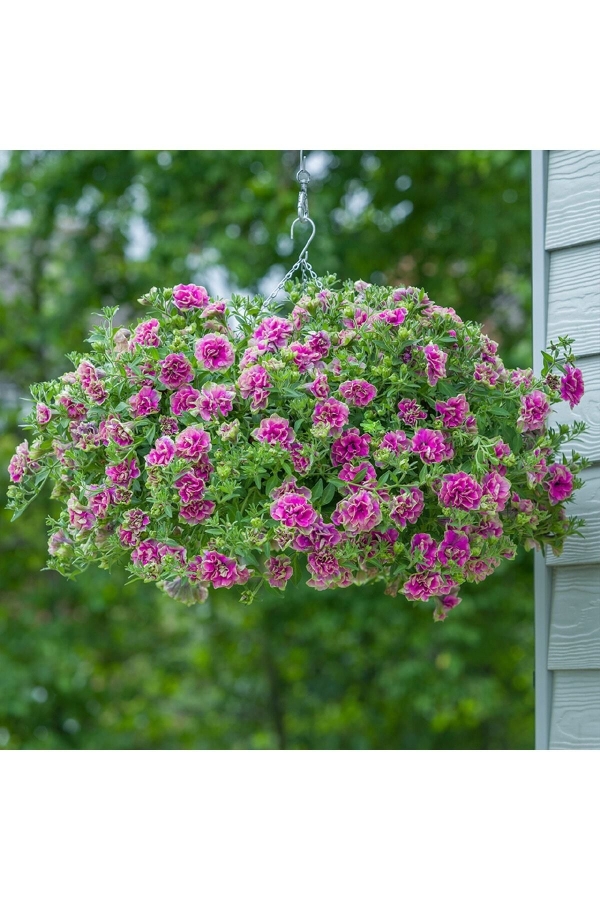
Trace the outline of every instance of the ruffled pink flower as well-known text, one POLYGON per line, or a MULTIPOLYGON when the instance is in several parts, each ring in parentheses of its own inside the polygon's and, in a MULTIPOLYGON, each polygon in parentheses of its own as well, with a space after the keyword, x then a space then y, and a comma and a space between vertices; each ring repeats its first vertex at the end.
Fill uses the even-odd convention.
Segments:
POLYGON ((563 400, 568 402, 572 410, 580 402, 584 394, 584 384, 582 372, 579 368, 575 368, 567 364, 560 383, 560 395, 563 400))
POLYGON ((545 453, 542 452, 541 448, 535 448, 533 454, 535 461, 529 465, 526 473, 528 482, 531 487, 542 482, 546 476, 548 471, 548 466, 545 453))
POLYGON ((323 424, 329 426, 329 435, 339 435, 349 418, 349 409, 346 404, 333 398, 329 398, 316 404, 312 416, 312 420, 315 425, 319 425, 323 424))
POLYGON ((131 557, 133 563, 144 567, 154 563, 160 562, 161 556, 160 552, 161 546, 155 539, 146 539, 139 544, 133 551, 131 557))
POLYGON ((96 521, 96 517, 90 509, 83 506, 74 495, 71 495, 67 503, 67 507, 69 514, 69 522, 71 527, 77 531, 84 531, 92 529, 96 521))
POLYGON ((198 500, 202 499, 206 488, 206 479, 203 474, 197 470, 192 470, 181 475, 175 482, 175 488, 177 489, 181 502, 186 505, 198 500))
POLYGON ((292 543, 293 548, 301 552, 318 551, 337 545, 341 541, 342 537, 336 528, 334 524, 325 523, 323 519, 319 516, 310 528, 296 535, 292 543))
POLYGON ((283 447, 288 447, 295 437, 293 429, 291 428, 287 419, 283 418, 274 413, 271 417, 262 419, 257 429, 252 432, 252 435, 257 441, 273 445, 279 444, 283 447))
POLYGON ((446 377, 446 373, 445 364, 447 360, 447 354, 434 344, 431 343, 422 349, 427 361, 427 372, 428 382, 432 387, 436 385, 439 380, 446 377))
POLYGON ((291 560, 285 555, 281 555, 276 557, 270 557, 266 563, 266 569, 268 573, 267 580, 271 587, 283 590, 293 574, 293 568, 291 564, 291 560))
POLYGON ((519 417, 517 421, 517 428, 521 431, 535 431, 542 430, 545 426, 546 418, 550 410, 550 405, 545 395, 540 390, 535 390, 522 398, 519 417))
POLYGON ((10 479, 13 483, 18 483, 22 480, 23 476, 39 467, 37 463, 35 463, 31 460, 28 442, 26 440, 16 447, 16 451, 10 461, 8 468, 10 479))
POLYGON ((211 445, 210 435, 203 429, 196 426, 190 426, 176 436, 175 443, 175 453, 178 457, 193 461, 199 461, 202 455, 210 449, 211 445))
POLYGON ((338 559, 332 551, 327 548, 318 552, 309 553, 307 557, 307 567, 313 578, 309 580, 308 585, 319 590, 334 586, 341 573, 340 564, 338 559))
POLYGON ((357 428, 351 428, 342 433, 340 437, 333 442, 331 450, 331 458, 333 466, 340 466, 357 458, 368 457, 369 453, 369 445, 371 440, 371 436, 367 434, 361 434, 357 428))
POLYGON ((142 533, 150 522, 150 518, 142 509, 136 508, 127 511, 124 515, 122 524, 119 529, 119 538, 123 546, 134 547, 140 543, 142 533))
POLYGON ((475 380, 480 382, 489 386, 493 386, 499 381, 499 373, 494 365, 489 362, 478 362, 475 366, 473 376, 475 380))
POLYGON ((208 293, 204 287, 191 284, 186 285, 180 284, 173 289, 173 304, 181 311, 187 311, 191 309, 205 307, 209 301, 209 297, 208 293))
POLYGON ((441 415, 444 427, 449 428, 455 428, 460 426, 464 423, 469 412, 469 405, 463 393, 455 397, 451 398, 447 401, 442 401, 436 402, 436 412, 441 415))
POLYGON ((306 345, 313 353, 317 355, 318 359, 322 359, 327 356, 328 353, 331 346, 331 339, 329 334, 325 331, 316 332, 310 333, 306 340, 306 345))
POLYGON ((170 437, 161 437, 156 442, 154 447, 146 457, 146 465, 152 465, 165 466, 169 464, 173 458, 175 453, 175 445, 173 441, 170 437))
POLYGON ((439 574, 428 572, 418 572, 406 580, 402 590, 408 600, 425 602, 440 592, 443 583, 439 574))
POLYGON ((309 346, 296 342, 292 342, 289 348, 292 353, 293 360, 300 373, 306 372, 313 365, 321 359, 321 355, 309 346))
POLYGON ((77 371, 82 388, 87 391, 87 390, 98 378, 97 370, 93 364, 86 360, 82 360, 79 364, 77 371))
POLYGON ((158 379, 169 388, 175 390, 185 384, 193 381, 194 375, 191 365, 183 353, 170 354, 162 361, 159 364, 161 372, 158 379))
POLYGON ((130 342, 130 348, 137 344, 148 347, 157 347, 162 343, 158 334, 160 326, 159 321, 154 318, 137 324, 130 342))
POLYGON ((105 471, 107 477, 113 485, 121 486, 128 488, 135 479, 139 478, 140 472, 137 462, 137 458, 125 460, 118 464, 106 466, 105 471))
POLYGON ((438 547, 437 543, 431 535, 427 533, 416 533, 411 540, 411 550, 414 556, 416 553, 421 554, 422 562, 417 563, 417 569, 430 568, 435 566, 437 561, 438 547))
POLYGON ((480 505, 482 496, 482 488, 472 476, 467 473, 461 471, 453 474, 447 474, 442 477, 442 483, 439 492, 439 500, 443 506, 466 510, 478 509, 480 505))
POLYGON ((64 407, 69 418, 75 421, 81 420, 86 417, 88 411, 86 406, 84 404, 75 401, 67 395, 60 395, 58 398, 58 403, 64 407))
POLYGON ((216 418, 218 415, 225 416, 233 410, 233 401, 235 397, 235 391, 232 387, 218 384, 205 384, 201 390, 197 404, 199 414, 203 420, 208 421, 212 418, 216 418))
POLYGON ((357 379, 343 382, 339 387, 340 394, 350 403, 358 407, 366 407, 377 396, 377 389, 367 381, 362 379, 357 379))
POLYGON ((417 431, 412 441, 411 450, 418 455, 423 463, 428 464, 438 463, 452 458, 454 454, 453 448, 445 441, 441 432, 426 428, 422 428, 417 431))
POLYGON ((499 564, 500 560, 495 561, 491 558, 471 558, 465 565, 465 572, 469 579, 476 582, 482 582, 492 574, 497 564, 499 564))
POLYGON ((239 364, 239 370, 241 371, 252 365, 256 364, 259 358, 268 352, 268 345, 266 341, 258 341, 245 349, 239 364))
POLYGON ((50 535, 48 543, 48 552, 50 556, 56 557, 56 556, 60 557, 71 553, 70 549, 73 545, 73 541, 66 533, 63 529, 59 529, 59 530, 50 535))
POLYGON ((52 416, 52 413, 49 407, 42 403, 37 403, 36 408, 36 419, 38 424, 43 427, 49 422, 52 416))
POLYGON ((267 372, 261 365, 253 365, 243 371, 238 379, 237 384, 242 398, 246 399, 250 398, 252 412, 267 407, 269 393, 271 388, 271 381, 267 372))
POLYGON ((174 416, 180 416, 185 412, 194 410, 202 393, 195 389, 190 384, 186 384, 170 396, 170 407, 174 416))
POLYGON ((498 460, 510 456, 511 452, 511 447, 500 439, 494 446, 494 452, 498 460))
POLYGON ((293 331, 293 325, 285 318, 273 316, 263 320, 254 332, 253 338, 258 341, 264 341, 267 345, 269 350, 286 347, 293 331))
POLYGON ((210 303, 205 307, 200 315, 200 318, 205 319, 212 319, 224 315, 226 308, 226 304, 224 300, 218 300, 210 303))
POLYGON ((410 427, 414 427, 419 421, 427 418, 427 414, 415 400, 405 398, 398 403, 399 417, 404 423, 410 427))
POLYGON ((314 381, 307 384, 305 386, 317 399, 326 399, 329 395, 329 388, 327 374, 320 372, 316 376, 314 381))
POLYGON ((133 414, 137 417, 144 417, 159 410, 160 394, 156 390, 151 387, 146 385, 136 394, 129 398, 129 404, 133 414))
POLYGON ((548 471, 550 476, 546 484, 551 505, 555 505, 569 498, 573 492, 573 486, 574 482, 572 473, 565 465, 559 464, 553 464, 549 466, 548 471))
POLYGON ((354 288, 356 292, 360 294, 364 294, 368 288, 372 286, 371 284, 363 280, 359 280, 354 283, 354 288))
POLYGON ((106 517, 109 507, 113 501, 114 495, 114 489, 109 488, 98 485, 90 485, 86 492, 88 497, 88 505, 92 512, 98 519, 102 519, 106 517))
POLYGON ((424 494, 419 488, 413 487, 411 488, 400 488, 397 496, 392 498, 392 506, 390 512, 390 518, 402 528, 406 527, 408 523, 413 524, 417 521, 424 509, 424 494))
POLYGON ((352 490, 363 488, 372 489, 376 487, 377 479, 376 471, 370 463, 366 462, 362 462, 357 465, 350 463, 345 463, 338 474, 339 479, 348 483, 348 488, 352 490))
POLYGON ((191 525, 198 524, 211 516, 216 508, 216 504, 212 501, 206 500, 193 500, 188 504, 181 506, 179 512, 179 516, 191 525))
POLYGON ((297 493, 289 492, 278 498, 270 507, 271 516, 274 520, 279 521, 285 526, 289 528, 308 528, 314 523, 317 518, 317 513, 305 497, 297 493))
POLYGON ((503 511, 510 496, 511 492, 511 484, 509 480, 497 472, 493 471, 485 475, 482 482, 482 496, 491 498, 495 505, 497 511, 503 511))
POLYGON ((370 531, 380 523, 382 519, 381 507, 375 496, 369 491, 362 489, 354 492, 348 497, 339 502, 332 517, 334 524, 341 526, 347 531, 354 534, 359 532, 370 531))
POLYGON ((407 450, 411 447, 411 442, 406 436, 405 432, 401 430, 391 432, 387 432, 383 437, 378 448, 381 450, 386 450, 398 455, 407 450))
POLYGON ((216 551, 205 551, 200 562, 200 573, 203 580, 209 582, 215 588, 228 588, 237 583, 242 583, 247 580, 246 573, 249 571, 239 566, 236 560, 228 557, 216 551))
POLYGON ((391 310, 385 310, 377 314, 375 317, 386 322, 386 323, 397 327, 403 324, 407 314, 407 310, 403 307, 399 307, 391 310))
POLYGON ((524 369, 517 368, 512 371, 510 377, 512 382, 515 386, 519 386, 523 385, 527 388, 531 387, 533 380, 533 371, 530 369, 522 370, 524 369))
POLYGON ((133 436, 131 430, 116 417, 112 416, 105 421, 105 431, 106 437, 122 448, 129 446, 133 443, 133 436))
POLYGON ((304 486, 298 486, 296 478, 291 476, 283 480, 282 484, 275 488, 270 495, 273 500, 278 499, 289 493, 295 493, 309 499, 311 498, 311 490, 304 486))
POLYGON ((463 533, 451 529, 445 531, 444 537, 439 547, 438 555, 438 559, 441 565, 448 565, 451 561, 462 568, 470 557, 470 547, 468 537, 463 533))
POLYGON ((216 333, 206 335, 198 340, 195 345, 195 356, 201 366, 210 371, 219 370, 224 371, 231 367, 235 358, 235 352, 233 347, 227 338, 221 334, 216 333))

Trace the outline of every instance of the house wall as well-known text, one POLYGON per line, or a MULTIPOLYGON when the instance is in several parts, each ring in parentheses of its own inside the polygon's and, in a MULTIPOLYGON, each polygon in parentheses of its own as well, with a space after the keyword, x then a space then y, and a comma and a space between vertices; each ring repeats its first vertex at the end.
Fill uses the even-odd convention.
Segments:
POLYGON ((574 338, 574 349, 584 377, 586 393, 582 402, 572 413, 567 403, 561 403, 553 417, 555 423, 584 418, 589 430, 571 445, 593 462, 582 474, 584 483, 569 511, 586 519, 581 537, 568 538, 560 558, 549 552, 546 560, 539 554, 536 560, 536 748, 541 749, 600 749, 600 151, 533 151, 532 158, 534 349, 536 372, 541 368, 541 350, 561 334, 574 338))

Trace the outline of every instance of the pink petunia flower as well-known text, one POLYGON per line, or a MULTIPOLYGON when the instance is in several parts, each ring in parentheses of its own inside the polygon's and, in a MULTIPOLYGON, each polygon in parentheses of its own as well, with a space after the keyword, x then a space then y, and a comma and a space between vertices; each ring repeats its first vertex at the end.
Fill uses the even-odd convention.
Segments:
POLYGON ((159 410, 160 394, 156 390, 149 386, 143 386, 138 393, 129 398, 129 404, 133 414, 137 417, 144 417, 159 410))
POLYGON ((199 399, 200 399, 201 393, 189 384, 185 384, 170 396, 170 408, 174 416, 180 416, 185 412, 194 410, 199 399))
POLYGON ((470 549, 469 540, 466 534, 451 529, 445 531, 443 540, 440 544, 438 554, 438 559, 441 565, 446 565, 451 561, 462 568, 470 557, 470 549))
POLYGON ((445 364, 447 360, 447 354, 435 344, 431 343, 422 349, 427 361, 427 375, 429 384, 434 387, 439 380, 446 377, 446 373, 445 364))
POLYGON ((434 538, 429 533, 416 533, 411 540, 411 551, 413 555, 419 553, 423 561, 416 564, 417 569, 421 570, 434 567, 437 561, 438 546, 434 538))
POLYGON ((521 431, 535 431, 544 430, 546 419, 550 410, 550 405, 545 395, 540 390, 535 390, 522 398, 519 417, 517 420, 517 428, 521 431))
POLYGON ((274 414, 268 418, 262 419, 257 429, 253 430, 252 435, 257 441, 273 445, 279 444, 283 447, 288 447, 295 437, 293 429, 291 428, 288 420, 276 414, 274 414))
POLYGON ((267 372, 261 365, 253 365, 243 371, 238 379, 237 384, 243 399, 251 398, 251 408, 253 412, 266 407, 271 387, 271 381, 267 372))
POLYGON ((198 398, 197 407, 198 412, 202 419, 207 421, 218 416, 226 416, 233 408, 233 401, 235 397, 235 390, 230 386, 210 383, 203 386, 198 398))
POLYGON ((572 474, 566 466, 561 464, 553 464, 548 467, 549 478, 546 482, 550 503, 555 505, 569 498, 573 492, 574 479, 572 474))
POLYGON ((206 453, 211 447, 211 442, 210 435, 202 428, 195 426, 190 426, 176 436, 175 443, 175 453, 178 457, 192 461, 199 461, 202 455, 206 453))
POLYGON ((39 425, 43 427, 49 422, 52 416, 52 413, 49 407, 43 403, 36 403, 36 420, 39 425))
POLYGON ((216 333, 206 335, 198 340, 195 345, 195 356, 201 366, 210 371, 219 370, 224 371, 231 367, 235 358, 235 352, 233 347, 227 338, 221 334, 216 333))
POLYGON ((382 518, 381 508, 378 500, 372 493, 364 489, 360 489, 338 503, 332 517, 332 522, 350 533, 356 533, 371 530, 381 522, 382 518))
POLYGON ((173 441, 170 437, 161 437, 156 442, 154 447, 146 457, 146 465, 152 465, 165 466, 169 464, 173 458, 175 453, 175 445, 173 441))
POLYGON ((293 331, 293 324, 288 319, 276 316, 272 316, 263 320, 254 332, 253 337, 255 341, 264 341, 268 349, 272 350, 285 347, 288 343, 293 331))
POLYGON ((158 320, 154 318, 137 324, 130 342, 130 348, 137 344, 148 347, 157 347, 162 343, 158 334, 160 327, 158 320))
POLYGON ((432 464, 451 459, 454 455, 454 451, 451 445, 447 444, 443 436, 439 431, 435 431, 431 429, 423 428, 417 431, 412 441, 411 449, 413 453, 417 454, 423 463, 428 464, 432 464))
POLYGON ((403 529, 409 524, 413 524, 417 521, 424 509, 424 495, 422 491, 416 487, 410 488, 400 488, 397 496, 392 498, 392 505, 390 513, 390 518, 403 529))
POLYGON ((469 412, 469 405, 463 393, 456 397, 452 397, 447 401, 440 401, 436 402, 436 412, 441 415, 444 427, 449 428, 455 428, 463 425, 469 412))
POLYGON ((409 601, 419 601, 426 602, 433 596, 440 592, 442 585, 442 580, 439 574, 428 572, 418 572, 407 579, 402 588, 402 591, 409 601))
POLYGON ((278 498, 270 507, 271 516, 274 520, 279 521, 285 526, 289 528, 307 528, 311 526, 317 518, 317 514, 306 498, 300 494, 289 492, 278 498))
POLYGON ((209 301, 209 297, 208 293, 204 287, 191 284, 186 285, 180 284, 173 289, 173 304, 181 311, 187 311, 191 309, 205 307, 209 301))
POLYGON ((447 474, 442 477, 442 483, 438 495, 440 502, 443 506, 466 510, 478 509, 480 505, 482 496, 482 488, 472 476, 467 473, 461 471, 453 474, 447 474))
POLYGON ((194 375, 191 365, 183 353, 174 353, 169 355, 159 363, 160 370, 159 380, 169 388, 175 390, 183 385, 193 381, 194 375))
POLYGON ((340 394, 351 404, 358 407, 365 407, 374 400, 377 394, 377 389, 367 381, 362 379, 356 379, 343 382, 339 387, 340 394))
POLYGON ((407 426, 414 427, 419 421, 427 418, 427 414, 415 400, 405 398, 398 403, 399 417, 407 426))
POLYGON ((332 444, 331 453, 331 458, 333 466, 340 466, 357 458, 368 457, 371 438, 370 434, 361 434, 357 428, 351 428, 342 433, 332 444))
POLYGON ((580 402, 584 394, 584 384, 582 372, 579 368, 575 368, 567 364, 560 383, 560 395, 563 400, 568 402, 572 410, 580 402))
POLYGON ((293 574, 293 569, 290 558, 284 555, 274 557, 270 557, 266 563, 266 569, 268 573, 267 580, 271 587, 283 590, 293 574))
POLYGON ((312 421, 317 426, 322 424, 329 426, 329 435, 339 435, 349 418, 349 409, 346 404, 333 398, 329 398, 316 404, 312 416, 312 421))

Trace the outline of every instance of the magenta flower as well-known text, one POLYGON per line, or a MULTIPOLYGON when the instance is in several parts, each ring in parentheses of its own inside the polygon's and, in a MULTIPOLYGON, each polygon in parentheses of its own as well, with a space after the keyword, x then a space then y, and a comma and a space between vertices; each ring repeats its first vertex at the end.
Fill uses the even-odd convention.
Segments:
POLYGON ((58 398, 58 403, 64 407, 69 418, 75 421, 81 420, 86 417, 88 411, 85 405, 75 401, 67 395, 60 395, 58 398))
POLYGON ((580 402, 584 394, 584 384, 582 372, 579 368, 575 368, 567 364, 560 383, 560 395, 563 400, 568 402, 572 410, 580 402))
POLYGON ((427 414, 415 400, 405 398, 398 403, 399 417, 404 423, 410 427, 414 427, 418 422, 420 420, 427 418, 427 414))
POLYGON ((403 324, 407 314, 407 310, 403 307, 399 307, 391 310, 385 310, 377 314, 377 318, 386 322, 386 323, 397 327, 403 324))
POLYGON ((202 428, 195 426, 190 426, 176 436, 175 443, 175 453, 178 457, 194 461, 199 461, 203 454, 207 452, 211 446, 211 442, 210 435, 202 428))
POLYGON ((300 373, 306 372, 313 365, 321 359, 321 355, 309 346, 298 342, 292 342, 289 348, 292 353, 293 360, 300 373))
POLYGON ((469 579, 476 582, 482 582, 493 573, 495 567, 499 564, 500 560, 495 561, 491 558, 472 558, 465 564, 465 572, 469 579))
POLYGON ((106 517, 110 505, 113 501, 114 489, 104 487, 97 485, 90 485, 86 492, 88 497, 88 505, 92 512, 98 519, 102 519, 106 517))
POLYGON ((146 465, 152 465, 165 466, 169 464, 173 458, 175 453, 175 445, 173 441, 170 437, 161 437, 156 442, 154 447, 146 457, 146 465))
POLYGON ((533 371, 530 369, 523 370, 523 369, 518 368, 513 370, 510 377, 512 382, 515 386, 523 385, 527 388, 531 387, 533 380, 533 371))
POLYGON ((455 397, 451 398, 445 402, 442 401, 436 402, 436 412, 441 415, 444 427, 449 428, 455 428, 460 426, 464 423, 469 412, 469 405, 463 393, 455 397))
POLYGON ((358 407, 365 407, 377 396, 377 389, 371 384, 362 378, 343 382, 339 387, 340 394, 351 404, 358 407))
POLYGON ((349 483, 348 487, 353 490, 361 488, 367 488, 372 489, 376 487, 377 477, 376 471, 370 463, 364 462, 355 465, 349 463, 345 463, 337 475, 341 480, 349 483))
POLYGON ((266 568, 268 573, 267 580, 271 587, 284 590, 287 582, 293 576, 293 568, 291 564, 291 560, 286 555, 282 555, 275 557, 270 557, 266 563, 266 568))
POLYGON ((67 505, 69 513, 69 523, 72 528, 77 531, 86 531, 92 529, 96 521, 96 517, 90 509, 82 506, 74 495, 70 495, 67 505))
POLYGON ((386 450, 398 455, 407 450, 411 447, 411 442, 406 436, 405 432, 401 430, 391 432, 387 432, 383 437, 378 448, 381 450, 386 450))
POLYGON ((439 593, 443 583, 439 574, 428 572, 418 572, 407 579, 403 586, 402 591, 409 600, 426 602, 433 596, 439 593))
POLYGON ((295 437, 293 429, 291 428, 287 419, 283 418, 275 414, 270 417, 261 420, 259 427, 252 432, 252 436, 258 441, 272 445, 278 444, 284 447, 288 447, 295 437))
POLYGON ((419 554, 422 561, 417 563, 417 568, 420 570, 424 568, 431 568, 435 566, 437 561, 438 547, 436 542, 430 534, 426 533, 416 533, 411 540, 411 550, 413 555, 419 554))
POLYGON ((253 338, 258 341, 264 341, 270 350, 286 347, 293 331, 293 325, 285 318, 273 316, 263 320, 253 334, 253 338))
POLYGON ((429 384, 434 387, 440 379, 446 377, 446 372, 445 365, 447 358, 447 354, 434 344, 431 343, 422 349, 427 361, 427 375, 429 384))
POLYGON ((482 496, 491 498, 495 505, 496 510, 500 511, 504 510, 511 493, 511 484, 509 480, 495 471, 486 474, 483 479, 482 486, 483 492, 482 496))
POLYGON ((317 399, 326 399, 329 395, 328 377, 325 373, 319 372, 314 381, 306 384, 305 386, 317 399))
POLYGON ((340 437, 333 442, 331 450, 331 458, 333 466, 340 466, 357 458, 368 457, 369 453, 369 445, 371 440, 371 436, 367 434, 360 434, 358 428, 351 428, 342 433, 340 437))
POLYGON ((314 551, 319 551, 336 545, 340 542, 342 538, 340 533, 333 524, 326 524, 320 515, 310 528, 296 535, 292 543, 293 548, 301 552, 314 551))
POLYGON ((105 421, 105 432, 107 439, 111 440, 120 447, 125 447, 130 446, 133 442, 133 436, 130 429, 115 416, 112 416, 105 421))
POLYGON ((237 383, 242 398, 246 399, 251 398, 251 411, 257 411, 267 406, 269 393, 271 388, 271 382, 267 372, 261 365, 252 365, 241 373, 237 383))
POLYGON ((58 557, 70 555, 73 542, 63 529, 60 529, 50 535, 48 543, 48 552, 50 556, 58 556, 58 557))
POLYGON ((160 546, 159 542, 153 539, 146 539, 139 544, 133 551, 131 557, 133 563, 144 567, 154 563, 159 563, 161 558, 160 551, 160 546))
POLYGON ((494 452, 496 456, 499 460, 505 457, 510 456, 511 452, 511 447, 500 439, 494 446, 494 452))
POLYGON ((309 553, 307 557, 307 567, 313 578, 308 581, 309 585, 319 590, 334 586, 341 573, 340 564, 332 550, 325 549, 320 551, 309 553))
POLYGON ((196 499, 187 504, 180 507, 179 514, 180 518, 184 519, 190 525, 198 524, 211 516, 216 508, 216 504, 212 501, 196 499))
POLYGON ((400 488, 397 496, 392 498, 392 507, 390 513, 390 518, 402 528, 406 527, 408 523, 413 524, 417 521, 424 509, 424 493, 418 488, 412 487, 410 488, 400 488))
POLYGON ((489 386, 493 386, 499 381, 499 373, 496 367, 491 362, 479 362, 475 365, 473 374, 475 380, 480 382, 489 386))
POLYGON ((36 408, 36 419, 39 425, 43 427, 49 422, 52 416, 52 413, 49 407, 42 403, 37 403, 36 408))
POLYGON ((356 292, 360 294, 364 294, 369 287, 371 287, 371 283, 369 283, 363 280, 359 280, 354 283, 354 288, 356 292))
POLYGON ((178 491, 181 502, 186 505, 198 500, 202 499, 206 488, 206 479, 203 474, 197 470, 186 472, 175 481, 175 487, 178 491))
POLYGON ((225 416, 233 410, 233 401, 235 397, 235 390, 224 385, 210 383, 204 385, 200 393, 197 405, 198 412, 203 420, 208 421, 212 418, 216 418, 218 415, 225 416))
POLYGON ((194 308, 203 308, 209 303, 209 297, 208 293, 204 287, 191 284, 186 285, 180 284, 173 289, 173 304, 181 311, 187 311, 194 308))
POLYGON ((442 477, 442 484, 438 495, 440 502, 443 506, 466 510, 478 509, 480 505, 482 496, 482 488, 472 476, 461 471, 453 474, 447 474, 442 477))
POLYGON ((206 335, 198 340, 195 345, 195 356, 201 366, 209 371, 220 370, 225 371, 233 364, 235 356, 235 352, 233 347, 227 338, 221 334, 216 333, 206 335))
POLYGON ((317 357, 317 359, 322 359, 327 356, 328 353, 331 346, 331 339, 329 335, 326 331, 312 332, 306 340, 306 345, 317 357))
POLYGON ((91 382, 88 387, 84 389, 87 396, 95 405, 102 405, 108 397, 108 393, 102 383, 98 380, 91 382))
POLYGON ((377 499, 367 490, 361 489, 354 492, 348 497, 339 502, 332 517, 332 522, 336 525, 341 526, 347 531, 354 534, 359 532, 370 531, 380 523, 382 519, 381 507, 377 499))
POLYGON ((183 353, 177 353, 175 354, 170 354, 162 361, 159 364, 161 371, 158 379, 170 389, 176 389, 185 384, 193 381, 194 375, 191 365, 183 353))
POLYGON ((224 300, 218 300, 210 303, 205 307, 200 315, 200 318, 205 319, 210 319, 222 316, 226 310, 226 304, 224 300))
POLYGON ((311 491, 306 487, 297 485, 296 477, 290 476, 283 481, 281 485, 273 489, 270 495, 272 499, 276 500, 288 493, 295 493, 310 499, 311 497, 311 491))
POLYGON ((185 412, 194 410, 201 395, 201 393, 188 384, 186 384, 170 396, 170 408, 174 416, 180 416, 185 412))
POLYGON ((131 459, 125 460, 118 464, 106 466, 105 471, 107 477, 113 485, 121 486, 128 488, 135 479, 139 478, 140 472, 137 462, 137 457, 131 459))
POLYGON ((330 435, 339 435, 349 418, 349 409, 346 404, 333 398, 329 398, 323 401, 317 402, 312 415, 312 420, 315 425, 328 425, 330 435))
POLYGON ((569 469, 564 465, 560 464, 553 464, 548 467, 550 477, 546 483, 551 504, 555 505, 569 498, 573 492, 573 476, 569 469))
POLYGON ((317 513, 305 497, 297 493, 289 492, 275 500, 270 509, 271 516, 274 520, 279 521, 285 526, 289 528, 308 528, 314 523, 317 518, 317 513))
POLYGON ((158 347, 162 343, 158 334, 160 325, 157 319, 151 319, 141 323, 136 326, 135 330, 130 342, 130 348, 137 344, 148 347, 158 347))
POLYGON ((146 385, 136 394, 129 398, 129 404, 133 414, 137 417, 144 417, 159 410, 160 395, 156 390, 151 387, 146 385))
POLYGON ((517 428, 521 431, 536 431, 544 429, 546 418, 550 410, 550 405, 544 394, 540 390, 535 390, 522 398, 519 417, 517 421, 517 428))
POLYGON ((24 441, 16 448, 16 452, 11 459, 8 468, 11 482, 19 483, 27 472, 31 470, 31 461, 29 453, 28 442, 24 441))
POLYGON ((439 431, 423 428, 417 431, 412 441, 411 451, 418 455, 423 463, 428 464, 438 463, 452 458, 454 454, 453 448, 445 442, 443 435, 439 431))
POLYGON ((239 567, 237 561, 222 554, 216 551, 205 551, 201 558, 200 569, 200 573, 203 580, 209 582, 215 588, 229 588, 234 584, 240 582, 240 575, 243 579, 243 574, 244 570, 239 567))
POLYGON ((463 533, 450 529, 445 531, 444 537, 439 547, 438 558, 441 565, 448 565, 451 561, 462 568, 470 557, 470 547, 468 537, 463 533))

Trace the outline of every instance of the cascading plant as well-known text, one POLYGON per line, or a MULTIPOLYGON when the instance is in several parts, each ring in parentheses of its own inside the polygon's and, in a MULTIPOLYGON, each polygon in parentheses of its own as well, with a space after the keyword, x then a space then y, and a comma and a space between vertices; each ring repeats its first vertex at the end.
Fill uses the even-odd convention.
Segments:
POLYGON ((561 454, 561 445, 584 431, 584 423, 548 427, 552 405, 564 399, 574 408, 584 393, 582 374, 574 365, 570 339, 562 338, 545 353, 541 378, 526 370, 506 370, 496 347, 477 324, 462 321, 453 309, 435 305, 423 290, 412 287, 383 287, 360 281, 337 287, 334 275, 319 284, 287 283, 288 306, 270 305, 261 298, 211 299, 204 288, 193 284, 152 290, 140 300, 149 314, 131 330, 112 326, 116 309, 106 309, 89 339, 90 353, 69 355, 75 371, 30 388, 35 404, 25 426, 32 438, 20 444, 10 463, 9 505, 17 518, 49 479, 61 511, 50 521, 49 567, 71 577, 94 562, 104 569, 123 562, 132 577, 154 582, 185 603, 203 601, 211 589, 243 584, 242 601, 251 602, 266 584, 281 589, 308 570, 308 586, 318 590, 377 581, 393 596, 400 592, 410 601, 434 601, 434 618, 441 621, 458 602, 462 583, 483 581, 505 559, 513 559, 518 545, 561 551, 565 538, 578 531, 582 521, 565 512, 586 461, 578 453, 561 454))

